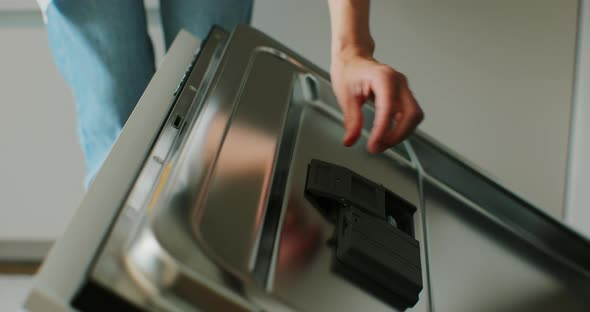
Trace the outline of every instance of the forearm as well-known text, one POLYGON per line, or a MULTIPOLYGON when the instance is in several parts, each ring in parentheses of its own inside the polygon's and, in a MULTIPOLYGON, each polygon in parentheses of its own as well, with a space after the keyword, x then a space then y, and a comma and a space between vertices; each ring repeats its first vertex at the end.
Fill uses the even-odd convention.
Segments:
POLYGON ((374 48, 374 43, 369 30, 369 0, 328 0, 330 9, 331 29, 332 39, 331 44, 332 58, 351 54, 365 56, 372 56, 374 48))

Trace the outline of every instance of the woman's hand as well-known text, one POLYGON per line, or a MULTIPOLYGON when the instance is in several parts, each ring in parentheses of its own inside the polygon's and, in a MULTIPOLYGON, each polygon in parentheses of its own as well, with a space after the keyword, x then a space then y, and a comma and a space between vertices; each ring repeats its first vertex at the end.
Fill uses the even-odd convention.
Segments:
POLYGON ((361 108, 364 103, 369 100, 374 100, 375 108, 375 118, 368 142, 367 150, 372 153, 379 153, 399 143, 411 134, 424 117, 423 112, 409 88, 407 79, 402 73, 398 72, 388 65, 380 63, 370 56, 355 53, 349 54, 343 53, 332 57, 331 74, 333 87, 344 116, 345 135, 343 141, 346 146, 354 144, 360 136, 362 128, 363 118, 361 108))

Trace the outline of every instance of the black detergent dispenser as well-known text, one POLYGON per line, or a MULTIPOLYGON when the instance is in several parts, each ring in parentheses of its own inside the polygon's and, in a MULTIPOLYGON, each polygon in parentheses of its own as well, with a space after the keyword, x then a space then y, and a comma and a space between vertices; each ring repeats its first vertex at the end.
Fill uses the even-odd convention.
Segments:
POLYGON ((398 309, 405 309, 415 305, 422 288, 422 275, 419 242, 415 239, 413 216, 417 208, 394 193, 344 167, 314 159, 309 164, 305 190, 307 199, 336 227, 335 240, 335 254, 333 262, 333 270, 359 287, 398 309))

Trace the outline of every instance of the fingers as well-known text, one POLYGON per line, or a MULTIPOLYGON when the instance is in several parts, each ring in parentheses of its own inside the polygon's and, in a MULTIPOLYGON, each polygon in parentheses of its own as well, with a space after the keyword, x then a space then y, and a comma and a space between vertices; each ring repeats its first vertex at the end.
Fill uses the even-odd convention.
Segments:
POLYGON ((374 153, 379 153, 399 143, 409 136, 416 127, 423 120, 423 113, 413 96, 409 88, 406 77, 402 74, 389 68, 375 81, 373 90, 376 99, 375 104, 376 110, 374 124, 367 147, 369 152, 374 153), (393 119, 395 122, 393 129, 391 127, 393 119))
POLYGON ((352 146, 360 138, 362 131, 363 118, 361 107, 368 98, 375 98, 375 117, 367 145, 367 150, 372 153, 378 153, 400 142, 409 135, 423 118, 423 113, 409 89, 406 77, 389 66, 378 62, 371 58, 361 57, 343 62, 332 63, 332 83, 344 116, 345 133, 343 139, 343 145, 352 146))
POLYGON ((383 140, 380 152, 390 147, 397 145, 411 134, 417 126, 423 119, 424 115, 420 107, 416 102, 416 101, 408 87, 402 88, 401 103, 402 110, 396 116, 396 121, 392 130, 387 134, 383 140))
POLYGON ((343 144, 346 146, 350 146, 354 144, 359 138, 361 134, 362 129, 363 119, 361 108, 363 101, 359 96, 354 96, 347 95, 343 101, 342 106, 344 117, 345 134, 343 140, 343 144))
POLYGON ((370 153, 377 153, 381 151, 382 141, 390 130, 392 121, 394 116, 393 115, 397 109, 397 103, 399 102, 400 74, 395 72, 392 68, 384 66, 379 70, 381 71, 376 74, 372 89, 375 96, 375 115, 373 127, 368 141, 367 148, 370 153))

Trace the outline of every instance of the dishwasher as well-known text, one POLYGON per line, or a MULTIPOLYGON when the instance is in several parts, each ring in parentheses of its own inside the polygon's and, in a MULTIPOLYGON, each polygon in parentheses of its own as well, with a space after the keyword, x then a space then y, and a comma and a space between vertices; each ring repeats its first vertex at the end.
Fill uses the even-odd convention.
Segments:
POLYGON ((138 103, 63 236, 53 246, 41 268, 25 305, 29 311, 478 311, 590 311, 590 241, 518 196, 427 134, 418 131, 401 144, 375 156, 364 149, 375 111, 369 104, 363 108, 364 128, 360 141, 354 147, 344 147, 339 139, 343 136, 342 117, 327 73, 280 43, 250 26, 238 26, 232 33, 215 26, 203 42, 184 31, 178 35, 138 103))

